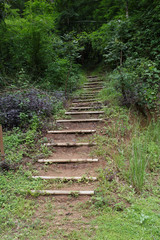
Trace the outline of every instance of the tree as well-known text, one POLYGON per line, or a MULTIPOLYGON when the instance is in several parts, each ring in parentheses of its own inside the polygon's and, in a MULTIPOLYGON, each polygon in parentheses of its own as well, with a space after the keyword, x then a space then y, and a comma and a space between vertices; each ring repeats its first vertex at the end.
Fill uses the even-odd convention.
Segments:
POLYGON ((58 29, 62 32, 66 32, 75 30, 75 31, 79 32, 87 30, 92 30, 95 25, 94 13, 98 7, 101 1, 99 0, 87 0, 89 1, 83 0, 76 1, 70 0, 58 0, 56 1, 55 2, 55 6, 58 13, 57 24, 58 29))
POLYGON ((1 0, 0 3, 0 22, 3 20, 4 16, 4 0, 1 0))

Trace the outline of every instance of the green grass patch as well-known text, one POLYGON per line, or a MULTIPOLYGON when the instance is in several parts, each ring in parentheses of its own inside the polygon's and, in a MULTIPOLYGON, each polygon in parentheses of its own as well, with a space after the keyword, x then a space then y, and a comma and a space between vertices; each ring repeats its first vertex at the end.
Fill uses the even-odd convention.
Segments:
POLYGON ((158 211, 159 209, 159 199, 155 197, 150 197, 146 199, 143 198, 137 199, 135 203, 131 207, 126 209, 122 212, 113 211, 109 208, 104 210, 104 211, 96 220, 96 224, 98 228, 96 235, 93 239, 96 240, 118 240, 116 239, 122 240, 127 239, 140 240, 142 239, 149 240, 153 239, 158 240, 160 237, 160 232, 159 228, 160 222, 160 216, 158 211))
MULTIPOLYGON (((31 226, 33 226, 34 222, 35 222, 32 218, 35 212, 36 208, 36 203, 34 198, 28 198, 27 196, 30 190, 34 189, 38 189, 42 188, 43 184, 40 179, 36 180, 32 179, 29 172, 21 170, 16 172, 0 173, 0 217, 0 239, 12 239, 16 239, 17 230, 19 234, 25 230, 27 232, 31 226)), ((17 239, 25 239, 25 237, 21 237, 17 239)))

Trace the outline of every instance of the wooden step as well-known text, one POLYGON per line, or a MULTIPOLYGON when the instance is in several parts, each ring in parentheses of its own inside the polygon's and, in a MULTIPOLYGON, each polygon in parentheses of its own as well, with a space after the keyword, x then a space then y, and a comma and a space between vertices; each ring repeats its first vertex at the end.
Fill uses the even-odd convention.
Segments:
POLYGON ((57 120, 56 123, 71 123, 75 122, 73 123, 80 122, 99 122, 104 120, 102 119, 68 119, 70 120, 66 119, 64 120, 57 120))
POLYGON ((97 81, 93 82, 94 81, 83 84, 86 86, 87 85, 91 86, 90 85, 103 84, 105 82, 101 81, 97 81))
POLYGON ((83 92, 85 93, 82 93, 77 97, 82 96, 93 96, 95 95, 91 92, 89 93, 83 92))
POLYGON ((76 99, 79 98, 77 99, 82 98, 86 98, 84 97, 88 98, 92 98, 96 95, 93 93, 91 94, 82 94, 78 96, 74 97, 74 99, 76 99))
POLYGON ((96 93, 97 95, 103 88, 99 90, 92 90, 86 89, 86 90, 89 94, 90 92, 94 94, 94 97, 96 93))
POLYGON ((77 115, 90 114, 102 114, 105 112, 103 111, 82 111, 84 112, 80 111, 76 111, 78 112, 65 112, 65 115, 77 115))
POLYGON ((87 76, 87 78, 98 78, 98 76, 96 75, 94 76, 87 76))
POLYGON ((81 100, 84 101, 85 100, 89 100, 89 101, 94 99, 95 100, 97 99, 93 96, 89 97, 84 97, 86 96, 82 97, 84 96, 80 97, 78 97, 73 99, 73 102, 81 100))
POLYGON ((82 94, 79 96, 78 96, 74 98, 85 97, 94 97, 96 95, 93 93, 89 94, 91 93, 88 94, 87 92, 86 94, 82 94))
POLYGON ((95 130, 61 130, 57 131, 48 131, 49 134, 78 134, 76 133, 80 134, 83 134, 94 133, 97 131, 95 130))
POLYGON ((92 78, 91 79, 87 79, 89 80, 85 83, 99 82, 102 82, 102 79, 100 79, 96 78, 98 79, 92 78))
POLYGON ((94 105, 93 107, 88 107, 90 106, 86 107, 71 107, 70 110, 81 110, 94 109, 94 105))
POLYGON ((85 90, 92 89, 102 89, 103 87, 103 85, 97 85, 93 84, 91 85, 86 85, 82 88, 85 90))
POLYGON ((62 147, 74 147, 89 146, 96 146, 96 143, 82 143, 84 142, 80 143, 76 143, 72 142, 74 143, 67 142, 64 142, 60 143, 46 143, 43 145, 47 146, 62 147))
POLYGON ((89 99, 79 100, 73 100, 73 103, 86 102, 97 102, 97 100, 92 98, 93 99, 89 99))
POLYGON ((72 180, 87 180, 96 181, 97 179, 97 177, 84 177, 86 176, 78 177, 73 176, 67 177, 68 176, 64 177, 62 177, 58 176, 60 177, 56 176, 32 176, 32 178, 36 179, 40 178, 46 180, 69 180, 67 181, 72 180))
POLYGON ((30 192, 34 194, 35 193, 45 195, 74 195, 72 196, 77 195, 94 195, 94 191, 79 191, 79 190, 77 191, 73 190, 75 191, 61 190, 31 190, 30 192))
POLYGON ((90 106, 88 107, 96 105, 102 105, 102 102, 98 102, 100 101, 96 102, 88 102, 82 103, 84 102, 76 103, 72 103, 72 104, 74 107, 77 106, 75 107, 80 106, 78 107, 83 106, 90 106))
POLYGON ((83 163, 94 162, 98 162, 98 159, 39 159, 38 162, 41 163, 51 163, 49 164, 54 163, 83 163))
POLYGON ((103 87, 83 87, 83 89, 88 90, 98 90, 96 89, 100 90, 98 89, 103 89, 103 87))

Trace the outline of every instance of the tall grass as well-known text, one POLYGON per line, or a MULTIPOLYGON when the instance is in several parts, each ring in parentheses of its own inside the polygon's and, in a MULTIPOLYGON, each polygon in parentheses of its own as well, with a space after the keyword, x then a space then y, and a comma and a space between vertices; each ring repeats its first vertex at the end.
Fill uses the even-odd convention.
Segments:
POLYGON ((137 191, 137 192, 141 192, 145 182, 146 174, 147 170, 153 171, 157 171, 159 169, 160 165, 160 160, 159 162, 160 154, 160 122, 154 123, 156 122, 152 122, 141 134, 139 131, 136 131, 135 135, 132 140, 131 146, 130 167, 130 174, 133 186, 134 186, 137 191))

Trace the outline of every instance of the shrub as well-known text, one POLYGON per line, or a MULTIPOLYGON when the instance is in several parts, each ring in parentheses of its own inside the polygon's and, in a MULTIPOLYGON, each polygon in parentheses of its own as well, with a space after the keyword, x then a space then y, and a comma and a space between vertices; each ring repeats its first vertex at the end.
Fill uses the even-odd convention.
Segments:
POLYGON ((27 91, 20 91, 16 93, 12 93, 3 95, 0 98, 0 121, 3 126, 9 129, 19 126, 24 127, 32 123, 33 118, 38 117, 39 121, 44 117, 48 117, 56 111, 57 105, 60 102, 65 100, 64 95, 62 92, 58 92, 58 91, 53 94, 53 96, 49 95, 45 92, 35 89, 30 89, 27 91))
POLYGON ((122 102, 123 104, 128 106, 132 105, 136 105, 140 107, 145 111, 147 109, 153 109, 156 107, 156 103, 158 98, 159 86, 159 75, 160 71, 157 68, 156 64, 152 61, 144 59, 136 59, 128 58, 123 66, 124 67, 120 67, 111 75, 113 80, 115 81, 117 86, 116 86, 121 92, 123 96, 122 102))

